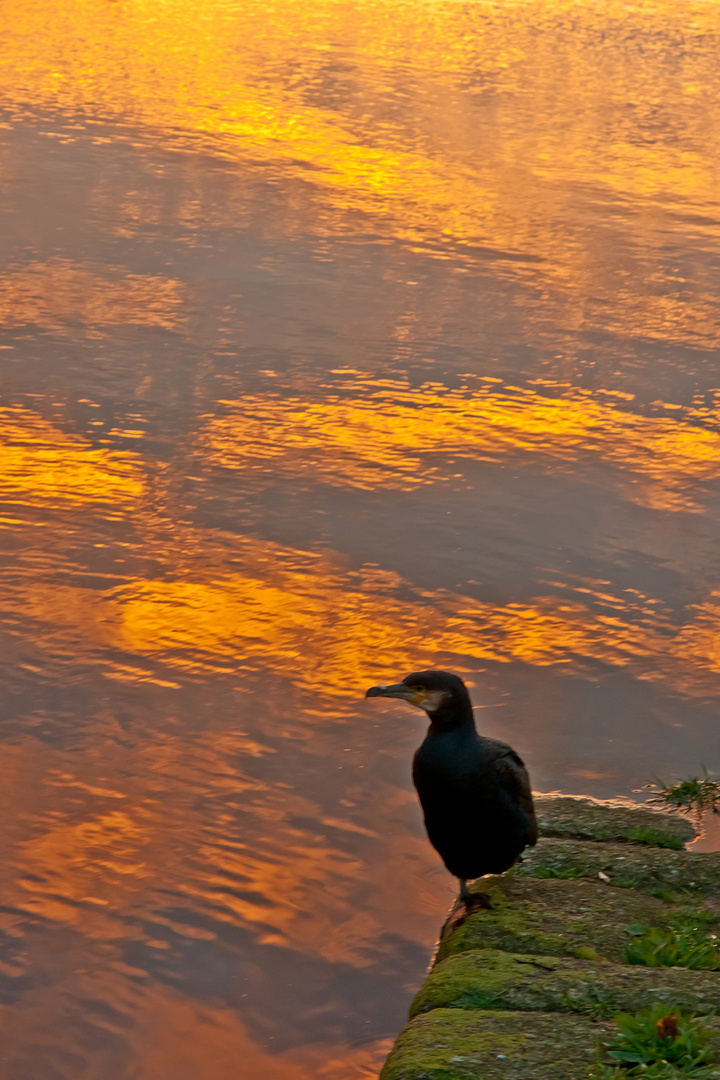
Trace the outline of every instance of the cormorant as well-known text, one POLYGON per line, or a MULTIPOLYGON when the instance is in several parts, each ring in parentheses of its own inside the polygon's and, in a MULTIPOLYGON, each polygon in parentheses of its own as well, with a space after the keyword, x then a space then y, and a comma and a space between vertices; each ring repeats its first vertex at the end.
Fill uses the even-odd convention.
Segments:
POLYGON ((477 900, 489 900, 484 894, 470 894, 465 881, 487 874, 504 872, 513 865, 526 847, 535 845, 538 833, 528 774, 522 761, 515 751, 506 743, 477 735, 469 693, 462 680, 450 672, 429 670, 412 673, 395 685, 370 687, 365 697, 400 698, 428 712, 430 725, 425 739, 413 757, 413 780, 421 802, 428 837, 450 873, 459 878, 461 899, 468 910, 477 900))

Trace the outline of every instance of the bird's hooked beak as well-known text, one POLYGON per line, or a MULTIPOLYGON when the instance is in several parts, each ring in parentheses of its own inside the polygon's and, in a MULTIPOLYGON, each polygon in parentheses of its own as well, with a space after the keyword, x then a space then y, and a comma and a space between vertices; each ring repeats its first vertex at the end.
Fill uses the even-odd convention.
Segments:
POLYGON ((377 685, 370 688, 366 691, 365 698, 374 697, 378 697, 395 698, 407 701, 412 704, 422 708, 428 693, 426 689, 422 687, 413 687, 409 686, 404 683, 389 685, 377 685))

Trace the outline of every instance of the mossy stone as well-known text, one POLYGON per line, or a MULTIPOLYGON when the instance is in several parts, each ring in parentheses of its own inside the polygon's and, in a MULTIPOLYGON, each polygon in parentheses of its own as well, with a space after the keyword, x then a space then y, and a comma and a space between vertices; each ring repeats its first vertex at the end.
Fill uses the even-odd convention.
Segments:
POLYGON ((520 878, 509 875, 482 879, 477 886, 490 894, 493 908, 469 916, 462 925, 445 936, 440 942, 436 963, 449 956, 481 948, 491 948, 514 952, 592 959, 603 958, 622 963, 629 940, 625 927, 633 922, 661 928, 667 927, 667 920, 677 914, 677 908, 643 893, 609 886, 598 880, 568 880, 520 878))
MULTIPOLYGON (((496 1011, 490 1012, 449 1009, 437 1009, 413 1019, 400 1035, 380 1075, 380 1080, 586 1080, 591 1067, 617 1033, 617 1027, 611 1022, 594 1020, 588 1017, 566 1013, 496 1011)), ((720 1020, 713 1018, 708 1023, 717 1030, 713 1043, 720 1051, 720 1020)))
POLYGON ((508 1080, 584 1080, 596 1059, 598 1039, 606 1041, 610 1032, 610 1025, 567 1014, 522 1013, 497 1011, 490 1013, 438 1009, 413 1020, 400 1035, 380 1075, 381 1080, 508 1080))
POLYGON ((515 954, 492 949, 483 949, 448 957, 433 968, 411 1006, 410 1017, 439 1008, 482 1009, 576 1012, 607 1019, 619 1011, 634 1012, 661 1001, 701 1015, 717 1010, 720 1005, 720 972, 700 972, 679 968, 657 969, 593 961, 526 954, 515 954))
POLYGON ((518 877, 597 878, 601 872, 615 887, 639 889, 646 892, 681 891, 720 895, 720 852, 700 853, 634 846, 629 844, 597 843, 555 839, 542 839, 534 849, 526 849, 523 861, 508 873, 518 877))
POLYGON ((541 836, 607 842, 624 842, 682 850, 684 844, 699 834, 690 819, 623 799, 600 801, 591 798, 550 793, 534 795, 537 817, 541 836))
MULTIPOLYGON (((543 837, 535 849, 526 850, 524 860, 505 875, 480 879, 473 888, 490 893, 493 907, 472 914, 445 931, 432 969, 411 1007, 411 1022, 399 1036, 381 1074, 381 1080, 561 1080, 585 1080, 599 1052, 616 1030, 609 1019, 619 1011, 634 1013, 656 1003, 704 1016, 720 1008, 720 972, 634 966, 624 962, 629 938, 626 928, 634 924, 665 929, 677 915, 700 909, 716 912, 720 924, 720 853, 693 853, 681 848, 695 833, 689 821, 622 801, 610 805, 575 797, 539 796, 537 802, 543 837)), ((706 915, 700 923, 709 930, 706 915)))

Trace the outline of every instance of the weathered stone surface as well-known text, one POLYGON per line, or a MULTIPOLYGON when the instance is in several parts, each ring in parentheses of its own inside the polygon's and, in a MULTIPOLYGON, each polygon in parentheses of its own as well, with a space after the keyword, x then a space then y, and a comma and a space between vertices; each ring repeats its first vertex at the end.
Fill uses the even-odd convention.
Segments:
POLYGON ((515 867, 509 874, 521 877, 597 878, 599 873, 605 874, 614 886, 644 890, 687 890, 720 896, 720 852, 700 853, 637 846, 628 844, 594 843, 555 839, 544 839, 533 849, 526 850, 523 862, 515 867))
POLYGON ((605 1019, 620 1011, 635 1012, 661 1001, 671 1006, 703 1015, 720 1008, 720 972, 701 972, 678 968, 659 969, 529 954, 515 954, 489 948, 451 956, 434 967, 413 1002, 410 1011, 411 1017, 440 1008, 577 1012, 605 1019))
POLYGON ((414 1019, 400 1035, 380 1075, 380 1080, 471 1080, 585 1080, 590 1067, 596 1059, 597 1041, 607 1039, 611 1025, 568 1014, 524 1013, 498 1011, 486 1012, 439 1009, 414 1019))
POLYGON ((464 923, 440 942, 436 963, 448 956, 481 948, 491 948, 517 952, 591 959, 600 957, 621 963, 625 962, 625 950, 630 941, 625 929, 628 924, 643 923, 649 926, 666 927, 678 909, 644 893, 612 887, 598 880, 576 880, 520 878, 510 875, 484 878, 478 885, 491 896, 493 908, 469 916, 464 923))
MULTIPOLYGON (((380 1080, 586 1080, 590 1067, 617 1032, 614 1024, 567 1013, 555 1013, 438 1009, 416 1017, 401 1033, 380 1075, 380 1080)), ((720 1051, 720 1021, 716 1018, 708 1021, 716 1030, 715 1044, 720 1051)))
MULTIPOLYGON (((571 797, 542 796, 536 801, 545 837, 508 874, 480 879, 473 888, 490 893, 493 907, 462 918, 463 908, 457 908, 457 922, 446 930, 433 967, 411 1008, 411 1022, 399 1037, 380 1077, 386 1080, 585 1080, 599 1052, 618 1031, 610 1018, 619 1011, 633 1012, 661 1002, 669 1009, 704 1015, 720 1009, 720 973, 679 968, 649 968, 625 963, 629 924, 668 929, 679 915, 694 927, 700 907, 705 909, 699 924, 709 933, 708 911, 720 922, 720 853, 693 853, 680 848, 694 833, 689 822, 624 802, 609 804, 571 797)), ((713 1022, 720 1051, 720 1022, 713 1022)))
POLYGON ((698 835, 698 831, 689 819, 627 800, 598 801, 593 798, 550 793, 533 794, 541 836, 549 837, 611 842, 629 842, 679 850, 688 842, 698 835))

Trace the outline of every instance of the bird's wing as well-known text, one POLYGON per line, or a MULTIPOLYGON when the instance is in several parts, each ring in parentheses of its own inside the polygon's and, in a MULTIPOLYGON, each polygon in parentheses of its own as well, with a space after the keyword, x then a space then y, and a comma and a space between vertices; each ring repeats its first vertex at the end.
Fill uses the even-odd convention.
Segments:
POLYGON ((512 799, 518 803, 526 814, 528 818, 530 826, 528 841, 529 846, 535 846, 538 836, 538 830, 528 773, 522 760, 512 748, 503 744, 498 744, 498 755, 494 762, 494 770, 500 783, 508 792, 512 799))

